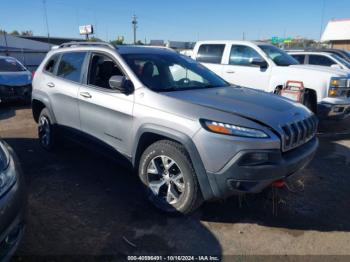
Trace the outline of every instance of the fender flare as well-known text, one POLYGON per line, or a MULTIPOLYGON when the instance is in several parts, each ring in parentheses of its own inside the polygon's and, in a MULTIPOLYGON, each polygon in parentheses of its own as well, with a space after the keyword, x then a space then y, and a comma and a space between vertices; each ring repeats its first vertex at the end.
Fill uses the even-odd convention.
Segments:
MULTIPOLYGON (((48 96, 45 93, 40 91, 41 90, 33 90, 32 95, 32 101, 34 101, 35 100, 40 102, 45 105, 45 108, 49 111, 51 116, 54 123, 57 123, 55 116, 55 115, 52 109, 50 100, 48 96)), ((33 104, 32 102, 32 106, 33 108, 33 104)), ((34 112, 33 113, 34 115, 34 112)))
POLYGON ((213 190, 211 186, 204 166, 202 160, 196 147, 191 138, 187 135, 177 130, 170 128, 158 125, 152 124, 143 124, 138 130, 135 136, 135 141, 134 145, 132 149, 132 164, 135 168, 137 157, 137 152, 139 144, 140 139, 144 133, 149 133, 156 134, 175 141, 183 145, 188 153, 192 162, 194 169, 196 173, 199 184, 204 200, 208 200, 214 198, 213 190))

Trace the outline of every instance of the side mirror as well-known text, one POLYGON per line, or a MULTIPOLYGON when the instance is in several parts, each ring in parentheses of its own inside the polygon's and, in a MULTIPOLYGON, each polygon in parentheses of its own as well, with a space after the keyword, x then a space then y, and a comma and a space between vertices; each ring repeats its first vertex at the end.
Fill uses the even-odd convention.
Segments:
POLYGON ((260 58, 250 58, 249 63, 252 65, 257 66, 263 69, 266 69, 268 66, 267 62, 264 59, 260 58))
POLYGON ((344 69, 338 64, 333 64, 332 63, 331 68, 342 69, 344 69))
POLYGON ((109 84, 110 88, 114 90, 118 90, 121 93, 128 95, 132 93, 133 93, 134 89, 133 83, 124 76, 117 75, 113 75, 109 80, 109 84))

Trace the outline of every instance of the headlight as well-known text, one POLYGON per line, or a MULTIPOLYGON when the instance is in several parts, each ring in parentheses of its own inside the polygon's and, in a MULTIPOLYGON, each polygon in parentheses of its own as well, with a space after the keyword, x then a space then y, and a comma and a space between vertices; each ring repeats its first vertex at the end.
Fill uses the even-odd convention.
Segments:
POLYGON ((3 193, 4 193, 12 186, 16 179, 16 177, 15 173, 10 170, 9 171, 10 158, 8 150, 7 150, 2 142, 0 142, 0 198, 3 193))
POLYGON ((328 93, 329 98, 330 97, 334 97, 346 95, 346 91, 344 94, 344 89, 346 89, 350 87, 350 82, 349 78, 339 77, 332 77, 330 81, 330 85, 328 93))
POLYGON ((260 130, 256 129, 239 126, 231 124, 224 123, 208 120, 201 120, 201 123, 204 128, 209 131, 216 133, 228 135, 244 137, 257 138, 268 138, 269 136, 264 132, 260 130))

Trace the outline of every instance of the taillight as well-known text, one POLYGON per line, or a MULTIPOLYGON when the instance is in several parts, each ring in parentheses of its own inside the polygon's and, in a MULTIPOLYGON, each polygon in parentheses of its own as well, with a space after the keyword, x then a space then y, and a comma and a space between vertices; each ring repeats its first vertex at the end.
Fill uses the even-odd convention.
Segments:
POLYGON ((33 71, 32 74, 32 79, 33 79, 35 75, 35 71, 33 71))

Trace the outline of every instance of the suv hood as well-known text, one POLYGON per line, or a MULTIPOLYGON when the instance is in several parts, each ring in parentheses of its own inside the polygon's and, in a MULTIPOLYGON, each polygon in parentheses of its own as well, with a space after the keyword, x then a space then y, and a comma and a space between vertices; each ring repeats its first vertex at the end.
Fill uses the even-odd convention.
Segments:
POLYGON ((272 94, 257 90, 248 88, 233 86, 228 87, 201 89, 169 92, 163 93, 164 95, 182 100, 190 103, 208 107, 212 109, 223 111, 244 117, 264 124, 276 129, 282 124, 304 119, 312 114, 306 107, 289 99, 272 94))
POLYGON ((305 71, 306 70, 320 72, 322 72, 334 75, 344 76, 348 76, 348 71, 343 69, 334 68, 325 66, 311 65, 292 65, 288 67, 291 68, 296 69, 303 70, 304 73, 305 71))

